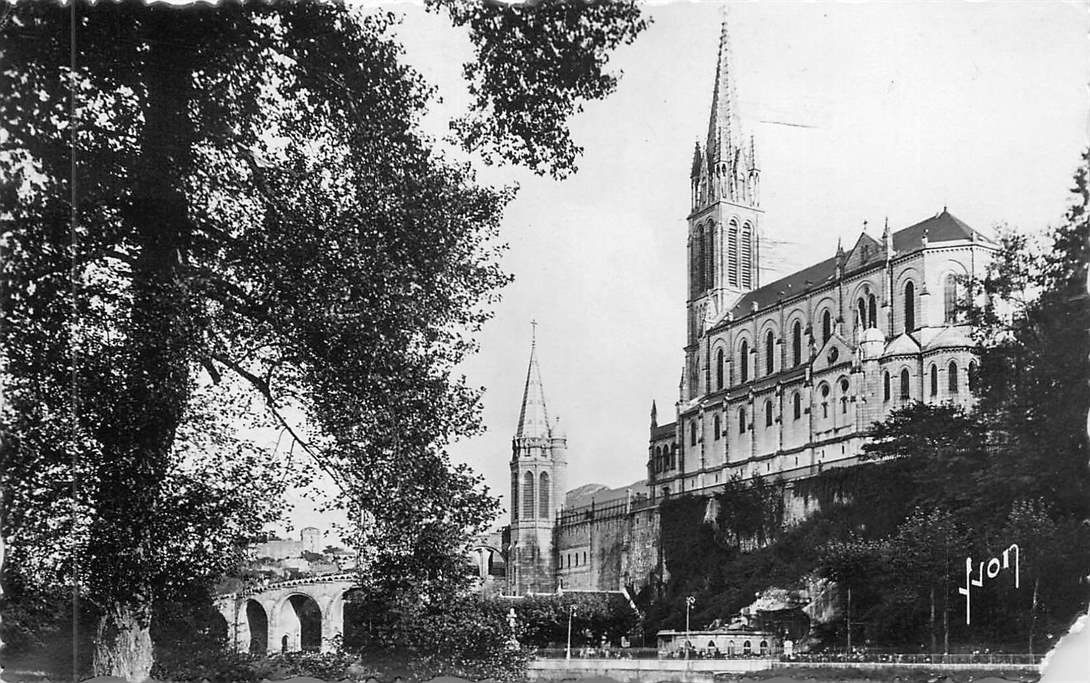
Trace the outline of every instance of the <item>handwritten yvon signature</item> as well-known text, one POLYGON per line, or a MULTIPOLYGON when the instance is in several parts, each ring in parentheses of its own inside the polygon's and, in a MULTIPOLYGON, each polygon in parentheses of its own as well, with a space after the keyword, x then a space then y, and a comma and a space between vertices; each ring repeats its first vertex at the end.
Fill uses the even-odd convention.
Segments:
MULTIPOLYGON (((1014 588, 1020 588, 1020 571, 1019 567, 1020 553, 1018 544, 1011 544, 1002 554, 1002 563, 998 557, 991 558, 987 563, 987 579, 995 579, 1001 570, 1010 569, 1010 556, 1012 549, 1014 553, 1014 588)), ((972 578, 973 562, 971 556, 966 558, 965 569, 966 585, 962 588, 958 588, 958 592, 966 597, 966 624, 971 624, 971 602, 970 591, 973 586, 982 587, 984 582, 985 562, 979 561, 976 579, 972 578)))

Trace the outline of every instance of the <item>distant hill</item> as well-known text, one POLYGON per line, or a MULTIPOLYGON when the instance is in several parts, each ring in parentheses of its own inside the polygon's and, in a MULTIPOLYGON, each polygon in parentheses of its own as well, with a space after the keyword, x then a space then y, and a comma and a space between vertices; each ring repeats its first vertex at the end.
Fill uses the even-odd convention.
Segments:
POLYGON ((570 508, 580 507, 589 505, 593 502, 597 505, 602 505, 607 503, 625 499, 630 489, 634 497, 640 494, 646 494, 646 480, 640 480, 628 485, 616 488, 612 488, 599 484, 593 483, 584 485, 571 490, 565 495, 565 507, 570 508))

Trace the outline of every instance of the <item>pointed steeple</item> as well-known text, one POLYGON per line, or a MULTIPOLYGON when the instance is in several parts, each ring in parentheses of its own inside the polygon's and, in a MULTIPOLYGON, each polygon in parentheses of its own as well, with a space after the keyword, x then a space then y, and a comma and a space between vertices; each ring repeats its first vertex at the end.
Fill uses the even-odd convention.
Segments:
POLYGON ((699 142, 699 139, 695 143, 694 153, 692 163, 691 174, 691 178, 697 178, 700 174, 703 157, 699 142))
POLYGON ((733 162, 734 150, 742 146, 741 131, 737 111, 737 99, 731 67, 732 58, 727 21, 726 5, 724 4, 715 81, 706 148, 709 165, 713 167, 718 162, 733 162))
POLYGON ((657 406, 655 401, 653 399, 650 416, 650 420, 651 428, 654 429, 658 426, 657 423, 657 406))
POLYGON ((536 338, 532 340, 530 356, 517 430, 515 435, 515 439, 528 439, 539 438, 546 439, 550 437, 550 424, 547 413, 538 363, 536 356, 536 338))

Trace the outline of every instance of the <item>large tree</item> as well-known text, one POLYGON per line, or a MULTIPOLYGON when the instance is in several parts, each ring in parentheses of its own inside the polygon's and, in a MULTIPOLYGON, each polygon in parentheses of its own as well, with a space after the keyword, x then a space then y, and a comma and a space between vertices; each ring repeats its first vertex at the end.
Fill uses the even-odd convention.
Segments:
MULTIPOLYGON (((418 124, 432 92, 404 62, 390 16, 321 5, 163 7, 131 2, 62 7, 28 3, 16 7, 0 29, 0 212, 2 235, 3 460, 0 475, 14 567, 35 582, 72 583, 97 610, 94 671, 141 681, 151 668, 151 606, 228 565, 231 548, 268 518, 282 478, 265 476, 275 459, 215 421, 247 414, 243 396, 258 397, 269 419, 339 485, 352 517, 368 519, 366 540, 395 554, 427 537, 426 552, 449 555, 458 531, 485 522, 495 509, 472 473, 449 466, 446 444, 477 428, 477 393, 454 374, 506 276, 496 267, 496 230, 510 191, 479 186, 470 168, 437 154, 418 124)), ((632 3, 542 3, 518 7, 450 1, 430 5, 469 29, 478 53, 466 70, 475 104, 459 129, 468 148, 560 176, 572 170, 577 149, 564 129, 582 100, 608 94, 617 79, 604 71, 609 52, 644 28, 632 3)))

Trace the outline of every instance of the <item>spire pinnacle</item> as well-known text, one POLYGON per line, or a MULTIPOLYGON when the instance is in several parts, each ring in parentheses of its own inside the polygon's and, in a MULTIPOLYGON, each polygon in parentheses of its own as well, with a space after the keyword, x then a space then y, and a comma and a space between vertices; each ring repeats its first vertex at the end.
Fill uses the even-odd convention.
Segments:
POLYGON ((710 164, 721 162, 733 162, 733 151, 740 141, 740 129, 736 108, 737 99, 731 69, 732 58, 728 28, 727 6, 724 2, 723 8, 716 74, 706 150, 710 164))
POLYGON ((515 439, 536 438, 550 438, 550 424, 547 413, 538 363, 536 356, 536 320, 532 324, 533 332, 530 355, 517 429, 515 439))

